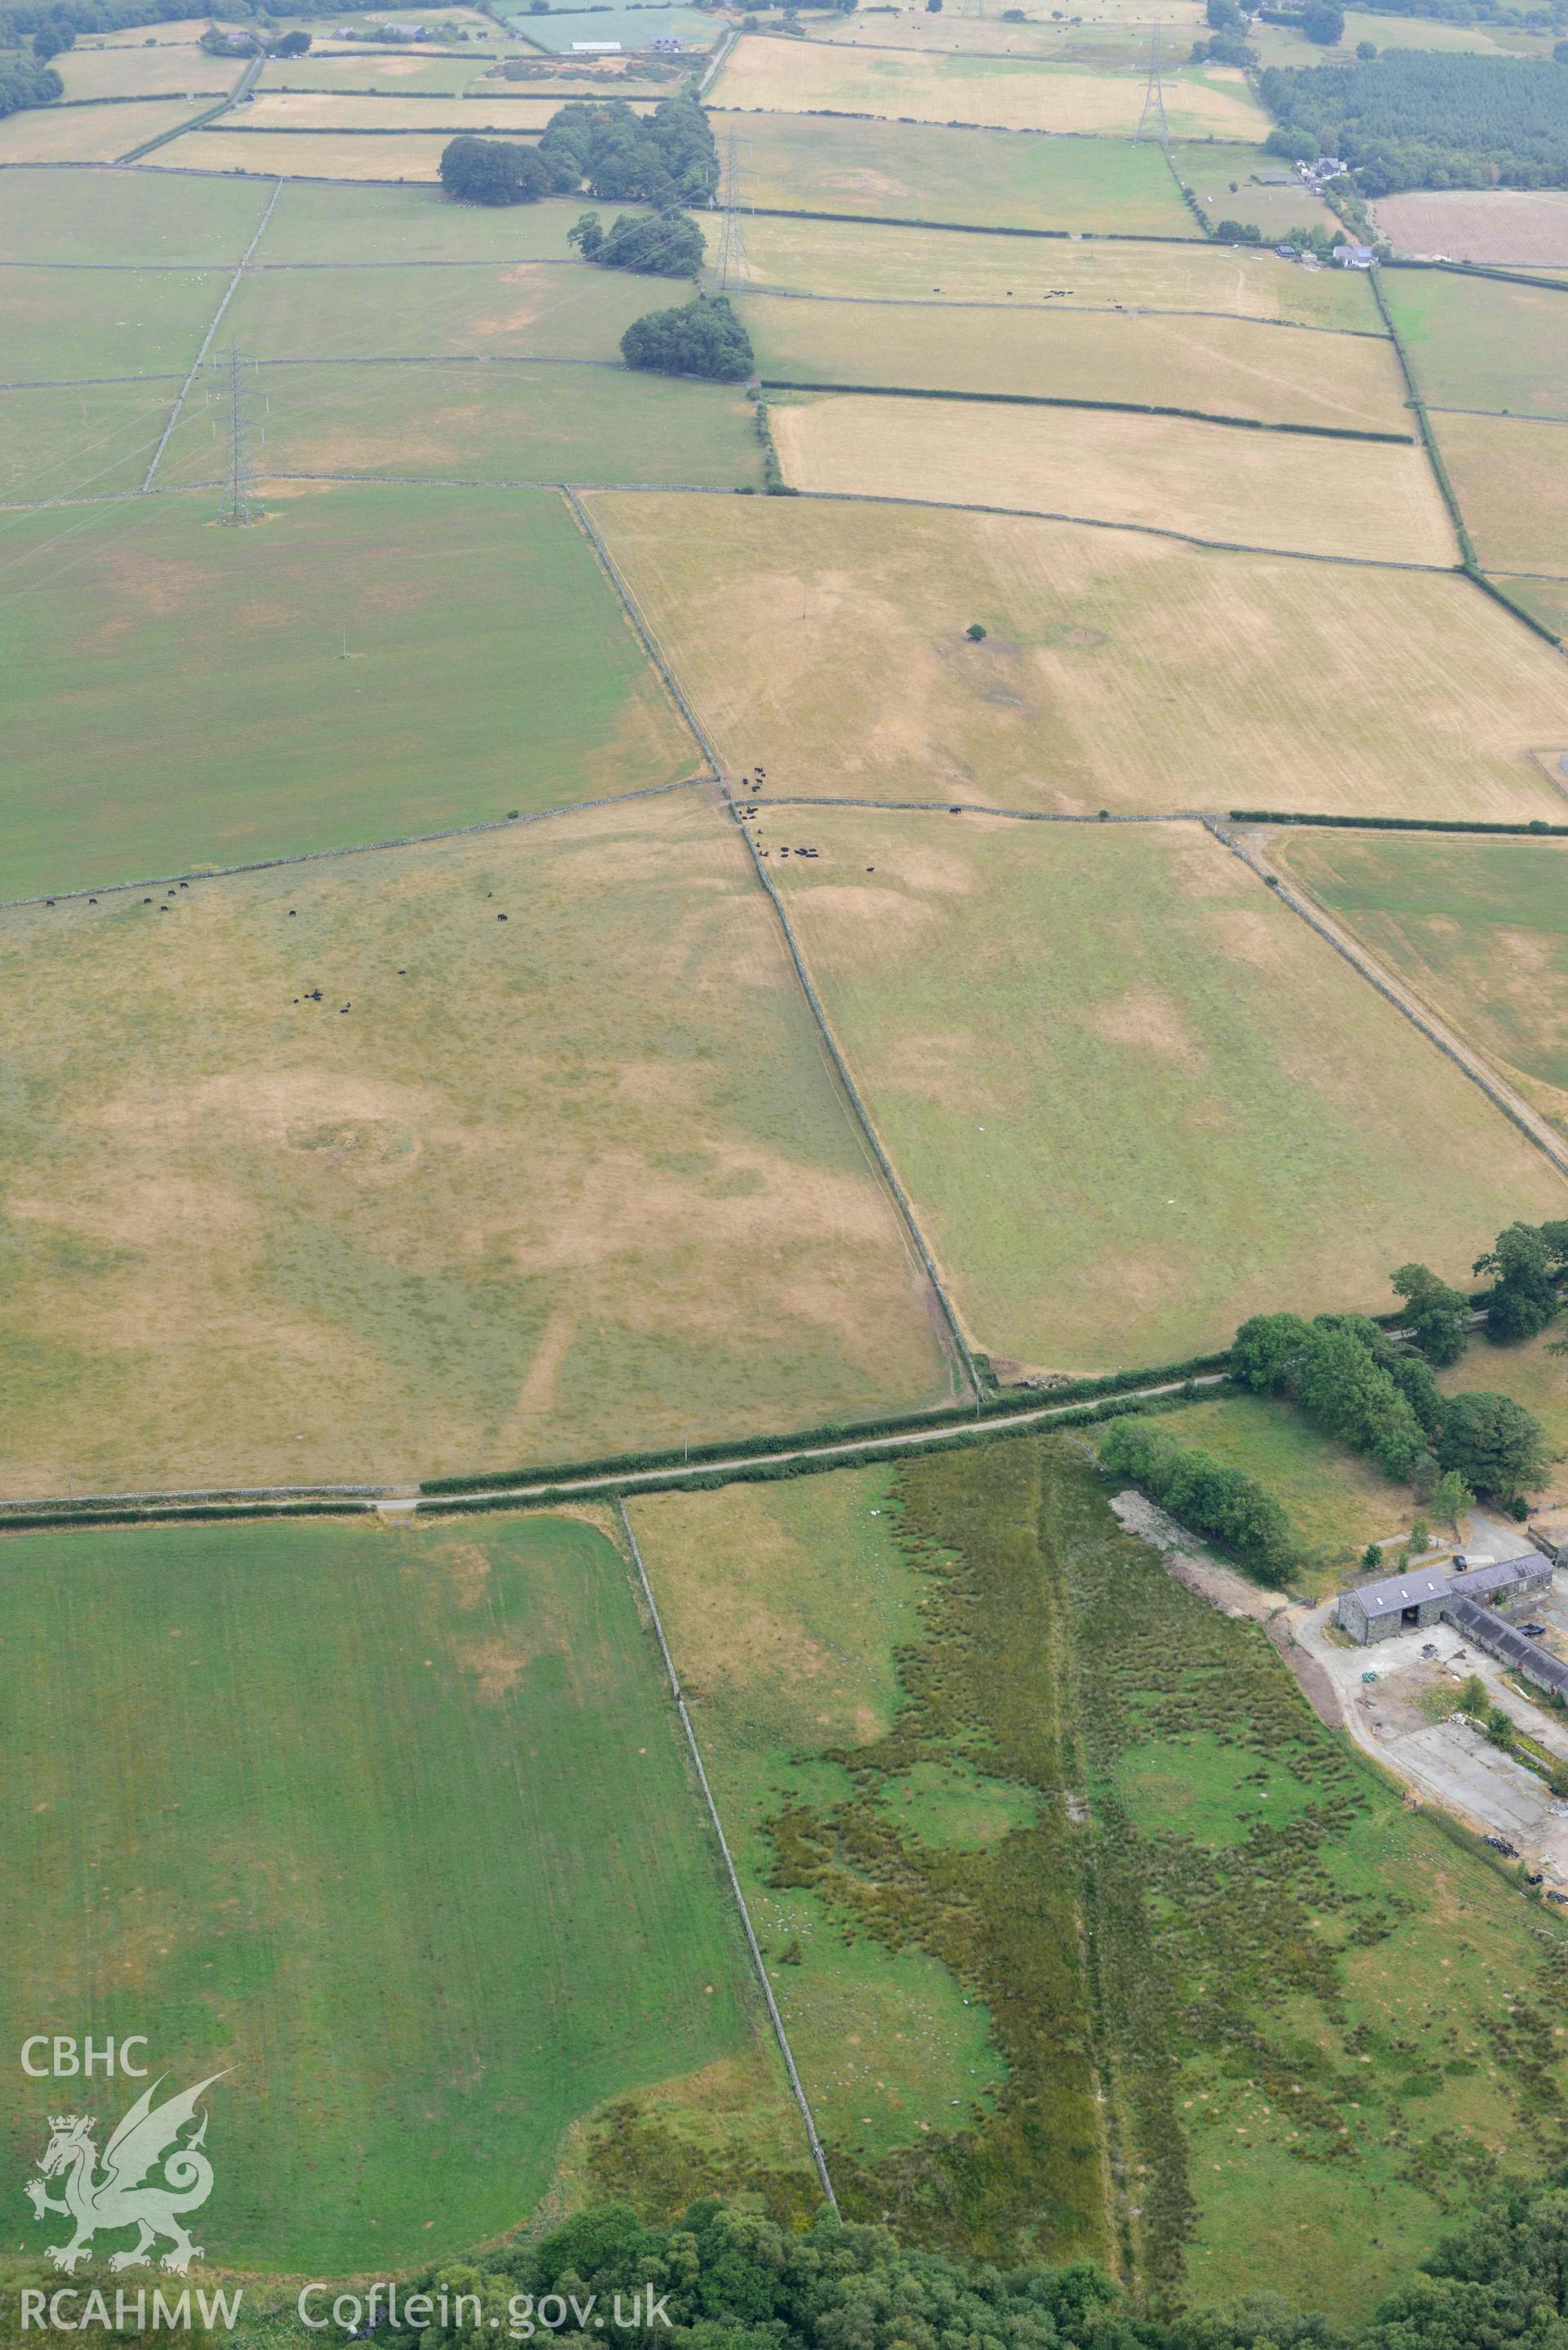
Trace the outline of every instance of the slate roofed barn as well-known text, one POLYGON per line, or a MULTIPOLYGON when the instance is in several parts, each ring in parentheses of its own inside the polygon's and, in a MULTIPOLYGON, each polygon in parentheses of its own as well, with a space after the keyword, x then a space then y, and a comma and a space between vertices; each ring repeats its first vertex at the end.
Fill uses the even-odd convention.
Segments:
POLYGON ((1414 1568, 1340 1595, 1335 1620, 1358 1641, 1368 1642, 1393 1636, 1399 1630, 1438 1621, 1451 1579, 1442 1568, 1414 1568))

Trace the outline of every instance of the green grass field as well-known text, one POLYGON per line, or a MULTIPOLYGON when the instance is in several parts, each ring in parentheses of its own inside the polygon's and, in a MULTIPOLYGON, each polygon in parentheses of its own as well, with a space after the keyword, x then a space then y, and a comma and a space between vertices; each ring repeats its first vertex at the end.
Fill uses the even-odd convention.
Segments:
POLYGON ((1417 1814, 1315 1721, 1266 1639, 1185 1591, 1108 1513, 1106 1487, 1073 1440, 1024 1440, 798 1485, 635 1503, 633 1519, 694 1706, 709 1768, 755 1900, 771 1972, 807 2069, 846 2215, 893 2219, 914 2239, 998 2257, 1117 2241, 1136 2291, 1205 2311, 1263 2292, 1351 2323, 1411 2267, 1446 2221, 1455 2182, 1560 2158, 1562 2066, 1552 2027, 1568 1966, 1561 1930, 1501 1876, 1417 1814), (937 1951, 956 1968, 991 2031, 993 2084, 961 2036, 975 2007, 940 2028, 929 1994, 898 2022, 929 2050, 922 2083, 878 2002, 937 1951), (944 2113, 941 2077, 957 2058, 961 2080, 944 2113), (1078 1966, 1081 1948, 1095 1953, 1094 2003, 1078 1966), (1353 2261, 1344 2241, 1371 2209, 1353 2261))
POLYGON ((214 526, 215 497, 151 500, 91 515, 15 515, 6 521, 5 612, 19 677, 9 700, 16 753, 8 764, 0 895, 11 897, 415 832, 669 781, 691 771, 695 755, 586 542, 557 496, 520 493, 505 500, 413 489, 320 489, 275 501, 265 523, 235 531, 214 526))
POLYGON ((681 793, 437 845, 8 912, 0 922, 11 1021, 9 1074, 30 1112, 7 1123, 4 1180, 9 1270, 0 1320, 0 1493, 421 1477, 801 1426, 942 1400, 950 1391, 918 1265, 830 1076, 773 918, 730 822, 704 798, 681 793))
MULTIPOLYGON (((266 399, 265 447, 256 452, 262 469, 286 473, 582 484, 606 481, 760 488, 763 461, 751 404, 738 388, 628 372, 618 360, 602 364, 410 364, 372 367, 306 365, 259 369, 255 379, 266 399)), ((158 476, 167 485, 217 479, 223 472, 230 409, 225 365, 214 359, 187 401, 158 476)))
POLYGON ((1075 1372, 1168 1361, 1225 1343, 1241 1319, 1290 1299, 1304 1311, 1384 1308, 1388 1269, 1417 1255, 1457 1278, 1510 1216, 1555 1216, 1564 1201, 1561 1180, 1487 1102, 1223 848, 1197 827, 1094 829, 826 809, 762 816, 764 839, 816 845, 819 861, 778 860, 776 873, 819 993, 976 1346, 1020 1367, 1075 1372))
POLYGON ((153 269, 105 273, 75 269, 0 270, 0 368, 7 383, 141 375, 170 376, 167 399, 171 405, 227 286, 228 275, 223 271, 153 269))
MULTIPOLYGON (((23 1816, 0 1861, 7 1913, 34 1921, 8 1969, 16 2012, 31 2025, 147 2034, 145 2060, 176 2089, 225 2069, 205 2101, 216 2184, 200 2227, 213 2267, 317 2273, 400 2271, 516 2227, 546 2192, 567 2137, 609 2100, 658 2085, 700 2116, 724 2074, 743 2078, 753 2101, 732 2135, 798 2168, 784 2087, 625 1564, 603 1533, 566 1517, 390 1531, 331 1523, 88 1532, 11 1540, 0 1613, 9 1669, 0 1711, 23 1816)), ((0 2106, 0 2137, 17 2169, 43 2152, 46 2098, 13 2065, 0 2106)), ((60 2235, 52 2219, 12 2230, 35 2253, 60 2235)), ((116 2119, 132 2091, 99 2083, 95 2111, 116 2119)))
MULTIPOLYGON (((1143 536, 986 515, 775 500, 689 500, 605 494, 592 500, 597 517, 676 670, 730 766, 763 763, 774 792, 994 805, 1085 814, 1264 806, 1341 812, 1557 818, 1563 801, 1532 753, 1568 733, 1568 679, 1554 651, 1464 580, 1186 549, 1143 536), (1215 677, 1224 675, 1224 723, 1216 724, 1215 677), (991 632, 978 648, 964 639, 971 620, 991 632), (1462 665, 1443 651, 1459 637, 1466 649, 1462 665)), ((1241 440, 1218 427, 1181 428, 1195 434, 1241 440)))
POLYGON ((256 89, 268 95, 279 90, 335 91, 384 91, 389 95, 427 94, 456 96, 483 70, 483 53, 434 56, 350 52, 272 59, 265 66, 256 89))
POLYGON ((628 325, 659 300, 644 276, 577 264, 542 262, 492 268, 408 265, 391 269, 272 269, 247 276, 225 315, 223 329, 247 356, 321 360, 456 354, 600 359, 618 364, 620 338, 628 325))
POLYGON ((258 280, 283 265, 473 262, 500 265, 528 260, 569 258, 568 233, 585 207, 581 199, 549 200, 532 204, 498 208, 456 205, 437 188, 364 188, 292 184, 282 189, 254 265, 258 280))
POLYGON ((1568 843, 1406 838, 1293 833, 1278 843, 1283 864, 1424 1000, 1566 1133, 1568 1125, 1568 843))
MULTIPOLYGON (((125 493, 139 489, 155 452, 180 385, 177 378, 161 377, 151 380, 67 388, 0 390, 0 501, 30 502, 125 493)), ((16 515, 0 517, 0 545, 6 561, 31 539, 36 525, 16 515)))
POLYGON ((1371 1463, 1321 1435, 1303 1414, 1282 1399, 1238 1392, 1186 1406, 1168 1425, 1178 1442, 1199 1448, 1254 1477, 1283 1506, 1308 1555, 1292 1586, 1314 1595, 1335 1589, 1358 1563, 1368 1543, 1408 1529, 1415 1507, 1409 1488, 1388 1482, 1371 1463))
POLYGON ((1467 278, 1441 271, 1405 269, 1385 272, 1384 292, 1423 398, 1429 405, 1568 417, 1568 303, 1558 294, 1526 286, 1510 286, 1492 279, 1467 278))
POLYGON ((1550 45, 1511 27, 1444 21, 1425 16, 1402 16, 1360 9, 1345 9, 1341 42, 1326 50, 1290 26, 1256 23, 1247 37, 1258 51, 1261 67, 1307 68, 1329 63, 1351 63, 1356 44, 1370 40, 1379 51, 1415 49, 1480 54, 1490 57, 1510 53, 1542 58, 1550 45))
POLYGON ((140 262, 233 268, 241 257, 265 212, 270 191, 263 187, 159 180, 149 175, 17 169, 5 172, 5 203, 0 210, 0 260, 140 262))
POLYGON ((99 50, 73 47, 57 63, 67 102, 201 94, 213 99, 233 90, 241 72, 244 60, 207 55, 190 30, 184 45, 122 46, 99 50))
MULTIPOLYGON (((1393 346, 1373 337, 1314 334, 1249 319, 1122 316, 1001 306, 965 312, 960 328, 943 305, 806 301, 753 296, 739 303, 764 379, 1152 404, 1227 417, 1408 435, 1410 422, 1393 346)), ((1056 283, 1060 259, 1049 246, 1026 256, 1056 283)))
POLYGON ((713 113, 710 117, 722 150, 731 131, 745 141, 744 188, 751 202, 763 208, 988 226, 1183 237, 1199 234, 1156 147, 1090 139, 1022 139, 999 131, 952 130, 937 125, 848 121, 801 116, 713 113))
POLYGON ((218 174, 243 173, 269 183, 275 179, 337 182, 343 183, 437 185, 441 156, 448 139, 441 130, 410 130, 384 136, 353 130, 314 132, 251 129, 225 116, 207 128, 194 130, 144 159, 147 170, 218 174))
POLYGON ((746 252, 752 285, 835 297, 1016 303, 1058 310, 1127 308, 1229 315, 1378 333, 1382 331, 1369 284, 1362 274, 1327 270, 1311 274, 1280 262, 1273 255, 1214 244, 1078 241, 1068 255, 1055 245, 973 233, 960 238, 938 230, 759 216, 745 222, 746 252))
POLYGON ((1518 1346, 1490 1347, 1483 1341, 1474 1341, 1459 1365, 1439 1374, 1439 1384, 1449 1392, 1468 1388, 1508 1393, 1534 1414, 1545 1429, 1554 1461, 1545 1486, 1548 1493, 1568 1502, 1568 1362, 1549 1350, 1566 1332, 1561 1321, 1534 1340, 1518 1346))

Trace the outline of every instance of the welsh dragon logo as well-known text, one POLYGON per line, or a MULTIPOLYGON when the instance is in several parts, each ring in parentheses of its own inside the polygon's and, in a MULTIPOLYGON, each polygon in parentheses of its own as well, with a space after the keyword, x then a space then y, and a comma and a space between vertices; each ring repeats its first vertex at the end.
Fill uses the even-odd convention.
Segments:
POLYGON ((51 2135, 36 2177, 26 2184, 36 2219, 53 2211, 73 2219, 76 2230, 67 2243, 45 2248, 55 2266, 69 2273, 91 2252, 94 2233, 136 2227, 138 2243, 109 2257, 111 2272, 149 2262, 161 2237, 173 2240, 159 2263, 164 2271, 184 2275, 192 2260, 203 2257, 203 2247, 192 2242, 183 2219, 207 2200, 213 2182, 213 2167, 202 2148, 208 2121, 205 2113, 190 2140, 178 2144, 179 2134, 195 2116, 198 2102, 220 2073, 154 2106, 152 2101, 163 2076, 151 2083, 120 2120, 103 2151, 101 2173, 92 2116, 50 2116, 51 2135), (63 2178, 63 2200, 50 2197, 45 2182, 63 2178))

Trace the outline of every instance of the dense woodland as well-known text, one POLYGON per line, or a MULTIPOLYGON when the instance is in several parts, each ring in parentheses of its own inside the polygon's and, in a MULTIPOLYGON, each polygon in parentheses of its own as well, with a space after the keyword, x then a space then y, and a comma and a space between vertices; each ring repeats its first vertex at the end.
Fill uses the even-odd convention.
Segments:
POLYGON ((1552 63, 1398 49, 1351 65, 1266 69, 1260 78, 1260 97, 1280 125, 1266 142, 1273 152, 1293 156, 1339 154, 1354 168, 1363 191, 1372 197, 1414 188, 1568 185, 1568 72, 1552 63))
MULTIPOLYGON (((1091 2262, 1001 2269, 902 2249, 888 2228, 845 2225, 825 2212, 804 2235, 710 2198, 692 2206, 670 2227, 646 2225, 625 2205, 586 2210, 535 2245, 488 2257, 485 2270, 452 2266, 438 2272, 447 2291, 481 2296, 482 2324, 471 2333, 436 2327, 401 2339, 428 2350, 493 2342, 514 2294, 596 2296, 601 2309, 652 2285, 667 2322, 618 2334, 631 2350, 1474 2350, 1518 2344, 1520 2350, 1568 2350, 1568 2192, 1555 2180, 1497 2189, 1442 2240, 1413 2280, 1391 2293, 1355 2335, 1268 2299, 1228 2317, 1137 2317, 1123 2311, 1119 2293, 1091 2262)), ((587 2350, 594 2336, 567 2331, 555 2336, 564 2350, 587 2350)))

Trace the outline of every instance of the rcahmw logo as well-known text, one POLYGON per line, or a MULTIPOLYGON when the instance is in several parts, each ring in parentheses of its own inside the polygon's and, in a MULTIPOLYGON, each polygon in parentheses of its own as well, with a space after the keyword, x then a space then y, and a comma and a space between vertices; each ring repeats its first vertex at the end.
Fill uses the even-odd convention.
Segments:
MULTIPOLYGON (((24 2188, 37 2220, 54 2213, 72 2223, 68 2237, 43 2248, 53 2264, 68 2275, 95 2253, 94 2237, 135 2230, 136 2241, 109 2254, 111 2272, 155 2262, 165 2272, 182 2277, 204 2248, 192 2241, 187 2220, 210 2197, 215 2174, 204 2147, 209 2116, 199 2109, 202 2095, 225 2074, 218 2073, 155 2103, 166 2074, 152 2080, 115 2125, 99 2156, 95 2117, 69 2111, 48 2116, 48 2137, 36 2174, 24 2188)), ((142 2035, 100 2043, 36 2034, 22 2044, 21 2064, 29 2077, 88 2077, 99 2071, 144 2079, 150 2068, 132 2061, 148 2044, 142 2035)), ((77 2314, 78 2293, 23 2292, 23 2328, 38 2324, 70 2329, 111 2322, 100 2293, 87 2294, 88 2309, 77 2314)), ((161 2293, 153 2294, 153 2326, 189 2326, 189 2295, 180 2295, 171 2305, 161 2293)), ((131 2311, 112 2322, 144 2325, 144 2295, 139 2294, 131 2311)), ((232 2324, 225 2296, 216 2295, 214 2314, 232 2324)), ((202 2324, 210 2324, 207 2295, 200 2294, 202 2324)))

